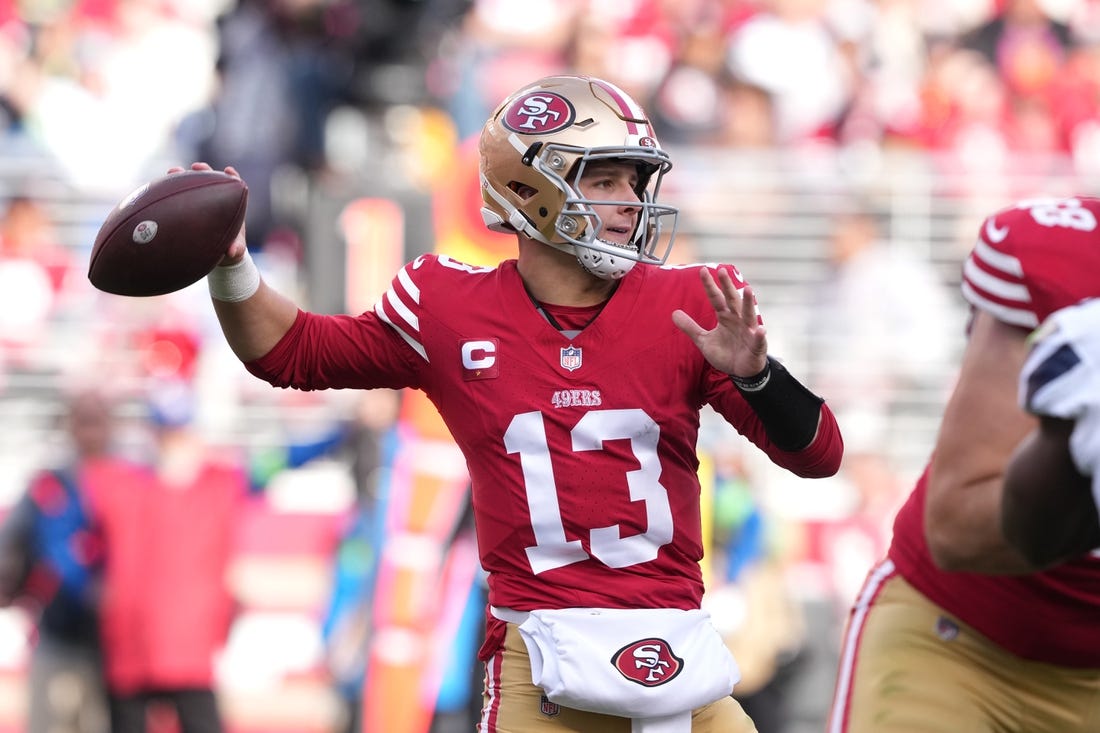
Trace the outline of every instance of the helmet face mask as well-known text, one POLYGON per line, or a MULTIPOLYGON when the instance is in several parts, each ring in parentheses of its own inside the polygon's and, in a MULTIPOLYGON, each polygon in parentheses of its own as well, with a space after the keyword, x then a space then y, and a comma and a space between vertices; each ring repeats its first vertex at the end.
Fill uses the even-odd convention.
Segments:
POLYGON ((544 78, 503 101, 487 123, 480 140, 483 219, 492 231, 516 231, 534 240, 576 255, 581 266, 604 280, 621 278, 636 263, 661 264, 667 259, 675 233, 678 211, 673 207, 656 203, 662 179, 672 166, 668 154, 660 148, 645 114, 626 94, 609 83, 587 77, 566 76, 544 78), (637 199, 619 201, 590 199, 580 194, 578 183, 591 163, 609 160, 634 163, 638 170, 637 199), (635 229, 628 246, 601 238, 604 223, 593 206, 627 206, 638 210, 635 229))

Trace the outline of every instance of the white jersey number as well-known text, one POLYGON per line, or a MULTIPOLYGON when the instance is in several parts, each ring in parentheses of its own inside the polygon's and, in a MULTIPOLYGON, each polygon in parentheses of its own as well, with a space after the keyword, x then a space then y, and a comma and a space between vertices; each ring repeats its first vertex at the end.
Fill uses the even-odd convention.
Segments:
MULTIPOLYGON (((656 559, 659 548, 672 541, 673 523, 667 492, 660 482, 661 469, 657 452, 659 426, 640 409, 593 411, 586 413, 571 431, 573 451, 602 450, 605 440, 628 439, 640 467, 626 473, 630 500, 644 502, 647 521, 647 532, 623 538, 619 525, 591 528, 589 535, 591 556, 610 567, 621 568, 656 559)), ((525 549, 534 574, 588 559, 589 555, 583 548, 580 540, 568 540, 565 535, 542 413, 537 411, 516 415, 503 436, 508 453, 519 453, 535 544, 525 549)))
POLYGON ((1028 208, 1036 222, 1046 227, 1063 227, 1087 232, 1094 231, 1097 227, 1096 217, 1089 209, 1085 208, 1079 199, 1071 198, 1067 199, 1037 199, 1025 201, 1018 204, 1018 208, 1028 208))

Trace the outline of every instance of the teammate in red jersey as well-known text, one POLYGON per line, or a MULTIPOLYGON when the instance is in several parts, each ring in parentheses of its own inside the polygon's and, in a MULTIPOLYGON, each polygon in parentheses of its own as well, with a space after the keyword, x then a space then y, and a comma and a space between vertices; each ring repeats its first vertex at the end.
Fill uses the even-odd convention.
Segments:
POLYGON ((1100 558, 1083 553, 1042 572, 1005 539, 1001 523, 1004 469, 1013 451, 1037 421, 1017 405, 1017 381, 1028 352, 1027 337, 1051 312, 1100 293, 1100 198, 1026 200, 986 217, 963 271, 962 293, 972 307, 967 340, 955 389, 946 407, 933 455, 910 497, 895 519, 893 541, 885 560, 872 570, 852 609, 843 645, 828 733, 953 733, 976 731, 1012 733, 1089 733, 1100 729, 1100 558))
POLYGON ((277 386, 299 388, 418 388, 433 401, 468 461, 481 562, 488 575, 487 636, 479 656, 487 664, 481 731, 631 730, 646 729, 740 733, 755 727, 729 694, 739 673, 701 607, 703 585, 699 561, 703 553, 696 444, 701 408, 709 404, 777 464, 805 478, 835 474, 843 452, 840 432, 830 409, 767 353, 767 338, 750 288, 732 265, 663 267, 674 235, 678 211, 657 201, 662 179, 671 166, 642 109, 621 90, 599 79, 567 76, 538 80, 505 100, 484 126, 480 142, 483 217, 489 228, 516 234, 519 256, 491 268, 469 266, 443 256, 423 255, 402 269, 375 308, 356 317, 306 313, 264 284, 246 252, 244 232, 208 279, 217 314, 231 347, 251 372, 277 386))
POLYGON ((1100 298, 1093 298, 1054 312, 1030 338, 1033 345, 1020 376, 1018 397, 1021 407, 1039 418, 1039 425, 1014 452, 1006 470, 1002 520, 1007 540, 1035 565, 1046 567, 1100 547, 1100 358, 1100 298))

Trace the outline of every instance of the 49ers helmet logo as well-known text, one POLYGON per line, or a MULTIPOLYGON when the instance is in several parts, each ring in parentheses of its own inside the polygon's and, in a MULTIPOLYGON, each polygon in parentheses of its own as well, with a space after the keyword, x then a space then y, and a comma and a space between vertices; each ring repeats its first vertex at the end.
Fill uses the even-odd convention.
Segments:
POLYGON ((683 660, 675 655, 667 643, 661 638, 648 638, 636 641, 622 648, 612 657, 611 662, 626 679, 646 687, 654 687, 668 682, 678 675, 683 666, 683 660))
POLYGON ((551 92, 541 91, 530 93, 519 98, 511 104, 502 117, 503 124, 512 131, 523 134, 550 134, 566 128, 573 123, 575 116, 575 108, 566 98, 551 92))

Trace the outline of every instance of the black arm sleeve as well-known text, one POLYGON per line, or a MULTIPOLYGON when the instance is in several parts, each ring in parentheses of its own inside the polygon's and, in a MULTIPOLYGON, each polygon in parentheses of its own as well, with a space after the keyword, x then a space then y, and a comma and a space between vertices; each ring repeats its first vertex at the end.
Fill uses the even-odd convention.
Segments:
POLYGON ((768 364, 760 374, 745 378, 730 377, 740 393, 762 421, 767 437, 780 449, 786 451, 799 451, 809 446, 817 431, 821 406, 824 400, 812 392, 791 375, 778 360, 768 355, 768 364))

